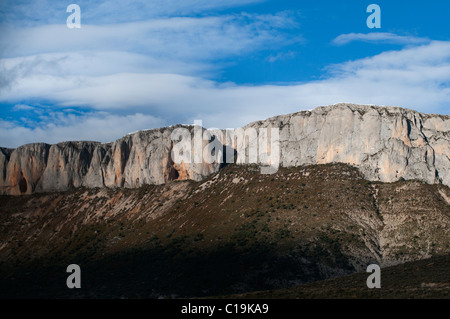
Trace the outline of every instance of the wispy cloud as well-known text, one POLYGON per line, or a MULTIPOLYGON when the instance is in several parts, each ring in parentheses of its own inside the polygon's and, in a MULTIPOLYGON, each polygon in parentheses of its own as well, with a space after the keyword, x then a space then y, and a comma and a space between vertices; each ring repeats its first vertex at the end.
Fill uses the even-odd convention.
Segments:
POLYGON ((0 3, 0 20, 6 24, 0 25, 0 103, 10 106, 11 113, 3 113, 0 122, 0 146, 17 146, 24 143, 41 141, 53 143, 64 140, 88 140, 111 141, 131 131, 179 123, 192 123, 196 119, 202 119, 206 127, 237 127, 272 116, 340 102, 405 106, 426 112, 448 113, 450 97, 450 42, 441 42, 410 36, 402 36, 390 33, 343 34, 332 41, 338 46, 355 41, 364 41, 403 44, 404 48, 353 61, 328 66, 318 81, 314 81, 284 85, 242 85, 213 81, 226 65, 236 60, 263 52, 268 63, 297 58, 297 52, 286 45, 303 41, 296 16, 290 12, 259 14, 220 12, 223 8, 256 2, 260 0, 219 0, 95 1, 79 1, 82 11, 82 29, 68 29, 65 25, 67 14, 65 10, 66 3, 43 0, 33 2, 21 0, 13 1, 7 0, 0 3), (42 107, 39 103, 47 103, 49 107, 42 107))
POLYGON ((3 57, 0 61, 0 90, 3 100, 8 100, 23 85, 33 85, 23 97, 39 95, 44 98, 45 90, 39 93, 46 85, 43 81, 56 85, 54 94, 58 95, 59 91, 77 88, 91 82, 90 77, 116 74, 117 79, 121 73, 158 74, 173 74, 206 77, 217 71, 222 60, 232 57, 245 55, 262 49, 281 47, 293 42, 302 41, 300 36, 291 37, 284 33, 282 29, 297 27, 294 17, 288 12, 281 12, 277 14, 233 14, 218 16, 156 19, 137 22, 108 25, 85 25, 79 30, 68 29, 65 25, 46 25, 34 27, 22 28, 7 26, 0 27, 0 45, 3 57))
POLYGON ((398 35, 393 33, 377 32, 366 33, 368 34, 360 33, 352 33, 344 34, 340 35, 331 42, 336 45, 344 45, 356 41, 369 42, 382 43, 399 44, 403 45, 410 44, 421 44, 430 42, 430 40, 426 38, 417 37, 413 36, 406 36, 398 35))
POLYGON ((266 62, 267 60, 270 64, 271 63, 281 60, 284 60, 291 59, 295 57, 295 53, 291 51, 286 51, 288 52, 280 52, 275 55, 271 55, 266 58, 266 62))
MULTIPOLYGON (((116 138, 122 132, 151 127, 156 124, 193 123, 194 119, 202 119, 206 127, 236 127, 275 115, 293 112, 321 105, 326 105, 342 102, 410 107, 423 112, 449 113, 448 102, 450 98, 450 42, 435 41, 425 45, 387 52, 372 57, 330 66, 323 80, 294 85, 278 85, 244 86, 231 83, 223 84, 197 77, 172 74, 154 74, 124 73, 101 76, 83 77, 70 77, 35 75, 20 79, 14 90, 9 92, 8 99, 46 97, 59 104, 69 106, 88 105, 109 115, 101 125, 90 125, 82 123, 98 123, 100 113, 86 114, 78 121, 74 115, 67 115, 72 122, 57 121, 60 132, 66 125, 71 134, 55 133, 54 120, 45 121, 32 131, 26 131, 42 141, 52 141, 64 137, 76 139, 86 138, 107 141, 116 138), (141 122, 136 114, 141 114, 148 121, 141 122), (108 126, 108 119, 117 124, 108 126), (159 122, 153 118, 165 120, 159 122), (117 129, 126 124, 124 129, 117 129)), ((8 123, 3 122, 4 134, 0 134, 0 145, 11 145, 12 141, 20 141, 24 132, 19 123, 10 128, 8 123)))
MULTIPOLYGON (((264 0, 151 0, 153 1, 143 0, 124 1, 122 0, 101 0, 97 1, 85 0, 77 0, 76 3, 80 6, 82 15, 82 23, 99 25, 106 24, 111 24, 111 20, 115 24, 127 22, 145 21, 150 19, 197 15, 200 14, 210 14, 228 8, 241 6, 266 1, 264 0)), ((36 26, 52 24, 65 24, 67 18, 69 14, 66 11, 67 6, 72 2, 65 1, 43 0, 2 0, 0 3, 0 21, 5 24, 11 24, 22 27, 27 26, 36 26)))
POLYGON ((16 111, 30 111, 35 109, 34 107, 29 105, 23 104, 16 104, 15 106, 14 104, 13 110, 16 111))
POLYGON ((292 16, 282 15, 235 14, 231 15, 195 18, 184 18, 180 17, 163 19, 157 19, 130 23, 106 25, 83 25, 81 29, 69 29, 64 25, 47 25, 29 28, 20 28, 4 26, 0 30, 1 34, 0 45, 3 49, 3 57, 27 56, 37 54, 61 52, 88 51, 117 51, 119 47, 121 51, 131 52, 175 59, 203 60, 212 58, 216 59, 235 54, 241 54, 267 46, 281 46, 293 41, 298 41, 300 37, 289 37, 282 33, 280 29, 294 27, 292 16))
POLYGON ((42 121, 40 126, 32 127, 28 127, 14 122, 6 121, 0 119, 0 145, 4 147, 16 147, 24 144, 36 142, 58 143, 63 141, 84 140, 91 140, 107 142, 117 139, 130 132, 142 129, 162 126, 166 124, 163 120, 147 114, 142 114, 116 115, 103 112, 99 112, 80 115, 70 113, 58 112, 51 112, 46 115, 50 120, 42 121))

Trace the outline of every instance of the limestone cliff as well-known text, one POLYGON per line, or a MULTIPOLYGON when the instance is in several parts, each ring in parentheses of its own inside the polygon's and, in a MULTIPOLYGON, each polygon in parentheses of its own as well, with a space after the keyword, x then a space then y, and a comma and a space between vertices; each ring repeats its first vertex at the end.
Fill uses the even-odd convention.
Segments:
MULTIPOLYGON (((338 104, 287 115, 278 116, 262 121, 252 123, 243 128, 280 128, 280 165, 285 167, 336 162, 346 163, 358 167, 368 180, 391 182, 400 179, 415 179, 430 183, 442 183, 450 187, 450 116, 425 114, 402 108, 338 104)), ((86 142, 67 142, 51 145, 40 143, 24 145, 14 149, 0 148, 0 193, 13 195, 52 191, 62 191, 75 187, 139 187, 145 184, 162 184, 170 180, 183 179, 199 180, 220 169, 220 164, 175 164, 170 156, 174 143, 170 136, 175 128, 184 126, 178 125, 170 127, 137 132, 126 136, 112 143, 86 142)))
POLYGON ((281 155, 280 162, 281 166, 289 167, 307 164, 320 164, 338 162, 353 165, 359 168, 366 178, 373 181, 392 182, 402 178, 406 180, 416 179, 429 183, 442 183, 450 187, 450 116, 444 115, 425 114, 403 108, 389 107, 365 106, 349 104, 338 104, 333 106, 319 107, 311 111, 304 111, 292 114, 274 117, 263 121, 251 123, 246 127, 276 127, 280 128, 280 144, 281 155))
POLYGON ((183 179, 199 180, 208 175, 218 170, 220 164, 205 164, 175 165, 170 155, 174 143, 171 138, 171 132, 182 125, 172 127, 142 131, 127 135, 113 143, 85 142, 66 142, 50 145, 41 143, 23 145, 14 150, 0 148, 0 184, 1 194, 30 194, 35 192, 63 191, 76 187, 123 187, 132 188, 139 187, 145 184, 162 184, 170 180, 183 179))

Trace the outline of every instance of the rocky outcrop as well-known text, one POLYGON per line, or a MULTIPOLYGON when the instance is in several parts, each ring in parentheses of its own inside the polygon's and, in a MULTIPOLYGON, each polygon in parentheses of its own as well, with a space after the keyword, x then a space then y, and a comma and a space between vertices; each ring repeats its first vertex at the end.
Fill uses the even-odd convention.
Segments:
POLYGON ((1 193, 14 195, 38 192, 63 191, 76 187, 123 187, 132 188, 139 187, 145 184, 163 184, 170 180, 185 179, 199 180, 219 169, 220 164, 174 164, 170 155, 174 143, 171 138, 172 131, 180 125, 170 127, 137 132, 126 136, 112 143, 86 142, 67 142, 50 145, 41 143, 23 145, 14 150, 8 149, 0 149, 0 172, 2 172, 0 183, 1 193))
MULTIPOLYGON (((402 179, 415 179, 430 183, 442 183, 450 187, 450 116, 425 114, 401 108, 339 104, 291 114, 279 116, 249 124, 243 128, 280 128, 280 165, 285 167, 339 162, 357 166, 368 180, 390 182, 402 179)), ((220 169, 221 163, 174 163, 171 154, 174 144, 171 135, 175 128, 185 127, 192 132, 193 126, 176 125, 170 127, 137 132, 126 136, 112 143, 86 142, 67 142, 51 145, 41 143, 24 145, 14 149, 0 148, 0 193, 13 195, 52 191, 62 191, 75 187, 139 187, 145 184, 163 184, 170 180, 185 179, 199 180, 220 169)), ((209 144, 207 140, 202 145, 209 144)))
POLYGON ((309 164, 320 164, 337 162, 349 164, 358 167, 367 179, 374 181, 391 182, 396 181, 402 178, 406 180, 416 179, 428 183, 442 183, 450 187, 450 116, 425 114, 403 108, 389 107, 366 106, 347 104, 338 104, 331 106, 317 108, 311 111, 304 111, 293 114, 275 117, 262 121, 252 123, 247 126, 257 128, 265 127, 269 128, 276 127, 280 128, 280 148, 281 152, 280 165, 287 167, 309 164))

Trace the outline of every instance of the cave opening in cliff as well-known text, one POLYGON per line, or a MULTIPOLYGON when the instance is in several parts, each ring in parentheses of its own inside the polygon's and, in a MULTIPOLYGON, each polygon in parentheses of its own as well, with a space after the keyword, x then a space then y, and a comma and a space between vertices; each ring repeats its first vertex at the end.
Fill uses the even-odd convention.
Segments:
POLYGON ((178 170, 177 170, 173 167, 172 166, 171 179, 172 180, 178 180, 179 178, 179 174, 178 170))
POLYGON ((22 177, 19 182, 19 189, 21 193, 25 193, 27 190, 27 180, 23 177, 22 177))
POLYGON ((178 180, 180 177, 179 171, 176 168, 171 156, 168 157, 167 166, 167 178, 169 181, 172 180, 178 180))

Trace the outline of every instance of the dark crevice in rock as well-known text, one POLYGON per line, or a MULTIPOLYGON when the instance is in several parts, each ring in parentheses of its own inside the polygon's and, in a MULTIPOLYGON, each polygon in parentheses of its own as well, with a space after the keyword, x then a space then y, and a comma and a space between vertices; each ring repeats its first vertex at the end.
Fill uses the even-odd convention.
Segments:
POLYGON ((27 189, 28 189, 27 185, 27 181, 23 176, 23 174, 21 178, 19 181, 19 189, 21 193, 26 193, 27 189))

